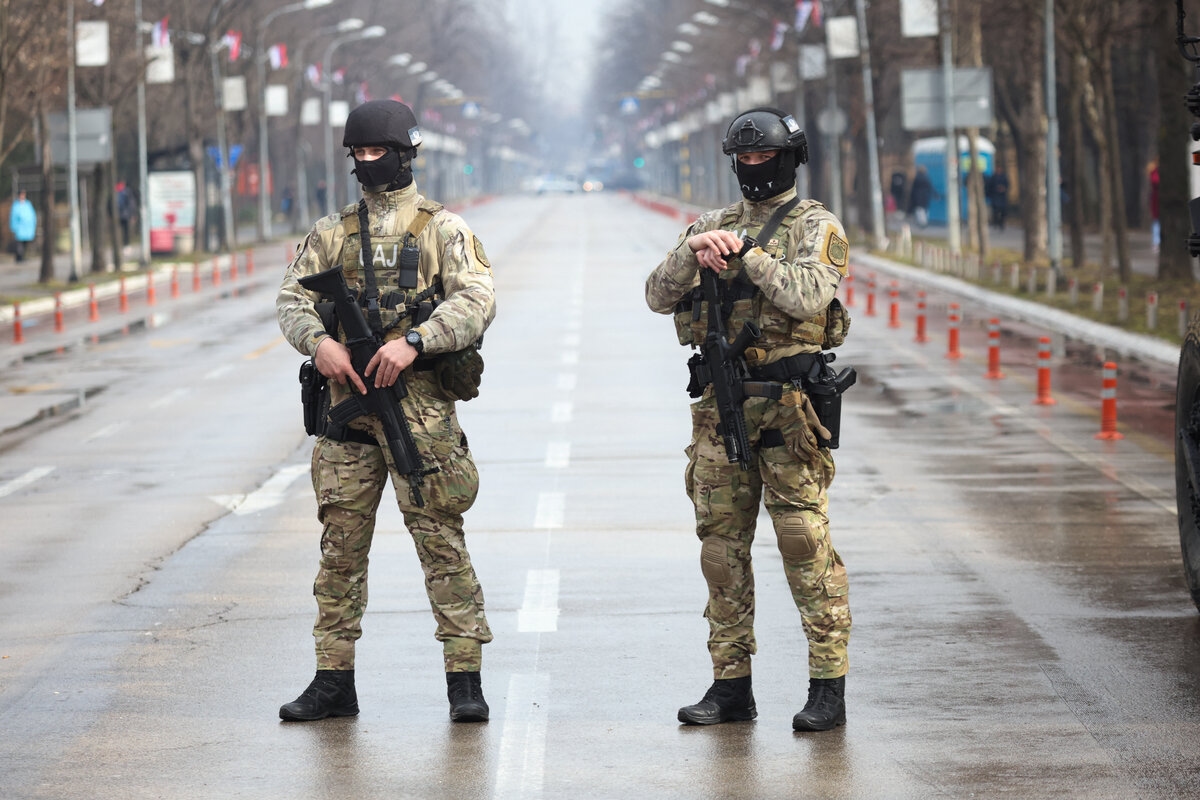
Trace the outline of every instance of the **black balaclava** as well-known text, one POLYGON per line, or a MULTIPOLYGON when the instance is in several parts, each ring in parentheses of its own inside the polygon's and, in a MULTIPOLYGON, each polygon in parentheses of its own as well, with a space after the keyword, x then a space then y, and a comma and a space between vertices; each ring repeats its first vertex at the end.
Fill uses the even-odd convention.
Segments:
POLYGON ((361 184, 364 192, 376 192, 393 191, 407 187, 413 180, 411 165, 411 153, 403 157, 395 147, 387 147, 387 152, 379 159, 368 161, 354 159, 355 167, 353 173, 361 184))
POLYGON ((752 201, 762 201, 781 194, 794 186, 797 166, 795 150, 781 150, 776 156, 760 164, 745 164, 738 161, 735 154, 732 158, 734 171, 737 176, 741 192, 746 199, 752 201))

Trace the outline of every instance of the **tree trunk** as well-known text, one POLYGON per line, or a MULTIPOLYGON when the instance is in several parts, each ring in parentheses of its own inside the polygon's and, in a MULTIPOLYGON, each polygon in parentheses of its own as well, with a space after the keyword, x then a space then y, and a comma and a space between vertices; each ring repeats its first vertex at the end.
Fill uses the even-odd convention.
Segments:
POLYGON ((1086 78, 1086 62, 1081 56, 1072 56, 1071 61, 1071 78, 1068 94, 1069 113, 1068 122, 1068 133, 1071 144, 1066 162, 1068 169, 1066 184, 1069 198, 1069 228, 1072 268, 1077 270, 1083 266, 1086 260, 1085 230, 1084 183, 1083 177, 1085 148, 1083 122, 1083 99, 1082 86, 1086 78))
MULTIPOLYGON (((1160 176, 1159 201, 1162 242, 1159 253, 1158 276, 1163 281, 1186 281, 1194 278, 1193 259, 1189 256, 1185 243, 1191 230, 1187 204, 1190 193, 1188 179, 1191 169, 1188 131, 1193 120, 1182 99, 1194 81, 1200 80, 1197 68, 1184 59, 1176 48, 1163 45, 1157 51, 1158 91, 1161 121, 1158 131, 1159 172, 1160 176)), ((1156 8, 1153 26, 1162 39, 1175 34, 1175 17, 1169 4, 1163 3, 1156 8)))
POLYGON ((1103 178, 1115 170, 1111 161, 1112 153, 1107 143, 1109 130, 1103 121, 1103 113, 1100 107, 1094 85, 1089 78, 1082 86, 1084 107, 1089 127, 1096 142, 1098 162, 1098 171, 1101 178, 1097 186, 1100 226, 1102 241, 1100 264, 1103 274, 1113 266, 1113 231, 1109 222, 1112 218, 1112 183, 1103 178))
MULTIPOLYGON (((1106 42, 1100 46, 1100 85, 1104 95, 1104 106, 1107 110, 1104 121, 1107 127, 1106 145, 1110 152, 1109 163, 1116 166, 1110 171, 1109 175, 1112 197, 1111 216, 1107 221, 1108 226, 1114 231, 1116 244, 1118 273, 1123 284, 1127 284, 1131 278, 1131 267, 1129 250, 1122 174, 1120 168, 1119 140, 1117 130, 1117 110, 1111 64, 1111 45, 1106 42)), ((1117 12, 1114 5, 1113 13, 1117 12)))
POLYGON ((55 280, 55 268, 54 261, 56 230, 54 214, 54 175, 47 109, 41 95, 39 93, 36 110, 39 121, 43 189, 41 198, 40 221, 42 232, 42 257, 39 278, 39 283, 49 283, 55 280))
POLYGON ((91 256, 91 265, 90 272, 95 273, 103 273, 108 271, 108 265, 104 252, 105 237, 104 212, 104 169, 98 164, 93 167, 90 177, 91 188, 88 207, 90 240, 91 256))
MULTIPOLYGON (((968 174, 968 247, 979 253, 981 260, 985 258, 990 247, 987 207, 983 176, 979 169, 978 128, 970 128, 965 131, 968 138, 970 155, 970 168, 968 174)), ((964 22, 959 64, 972 67, 983 66, 982 50, 981 8, 979 0, 970 0, 961 3, 960 8, 964 22)))

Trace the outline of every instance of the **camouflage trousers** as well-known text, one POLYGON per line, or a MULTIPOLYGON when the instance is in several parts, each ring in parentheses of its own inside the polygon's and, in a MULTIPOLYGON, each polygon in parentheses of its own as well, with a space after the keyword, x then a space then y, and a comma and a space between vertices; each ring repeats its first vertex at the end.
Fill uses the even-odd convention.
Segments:
POLYGON ((830 541, 827 492, 836 470, 829 450, 820 448, 804 412, 807 397, 786 383, 784 401, 750 397, 744 405, 747 432, 758 466, 745 471, 728 461, 722 438, 717 433, 718 414, 710 390, 692 406, 693 438, 687 450, 686 487, 695 507, 697 534, 701 542, 701 568, 710 592, 705 614, 710 630, 708 644, 716 680, 750 675, 752 655, 756 652, 754 586, 751 551, 761 499, 773 523, 784 571, 808 641, 809 677, 836 679, 848 671, 847 646, 851 626, 846 569, 830 541), (768 435, 768 446, 762 446, 763 431, 779 431, 768 435))
MULTIPOLYGON (((478 491, 478 475, 452 403, 429 396, 413 380, 403 408, 426 468, 437 466, 438 471, 425 477, 421 489, 425 507, 415 507, 407 478, 397 475, 388 447, 318 438, 312 457, 312 478, 318 505, 318 518, 323 524, 320 565, 314 588, 319 613, 314 628, 318 669, 353 669, 355 641, 362 635, 361 621, 367 602, 367 568, 377 511, 389 473, 403 519, 412 537, 425 577, 425 588, 437 624, 436 639, 442 642, 446 672, 479 671, 481 663, 481 645, 493 639, 485 617, 483 595, 465 544, 462 514, 472 506, 478 491)), ((382 426, 373 414, 351 423, 383 441, 382 426)))

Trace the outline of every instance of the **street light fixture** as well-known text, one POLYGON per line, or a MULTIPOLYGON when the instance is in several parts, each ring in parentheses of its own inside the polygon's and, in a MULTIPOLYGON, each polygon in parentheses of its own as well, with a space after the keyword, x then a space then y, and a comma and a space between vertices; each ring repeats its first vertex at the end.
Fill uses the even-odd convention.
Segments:
POLYGON ((331 214, 333 208, 331 201, 335 199, 336 191, 333 156, 332 121, 330 115, 330 108, 332 100, 332 82, 330 74, 330 63, 335 50, 341 45, 349 42, 382 37, 387 33, 383 26, 376 25, 333 39, 326 48, 322 60, 322 75, 324 95, 324 101, 326 176, 326 193, 324 214, 331 214))
POLYGON ((268 127, 266 105, 266 71, 265 66, 267 59, 265 43, 265 35, 270 23, 282 15, 331 5, 334 0, 301 0, 270 12, 258 23, 257 46, 254 53, 260 97, 259 112, 259 197, 258 238, 259 242, 267 240, 270 222, 270 199, 268 190, 269 162, 268 127))

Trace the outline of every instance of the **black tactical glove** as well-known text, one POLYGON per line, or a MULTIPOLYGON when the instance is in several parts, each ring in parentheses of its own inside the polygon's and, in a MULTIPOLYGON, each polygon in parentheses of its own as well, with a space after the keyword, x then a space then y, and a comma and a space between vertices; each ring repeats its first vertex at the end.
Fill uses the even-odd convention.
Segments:
POLYGON ((441 390, 449 399, 468 401, 478 396, 484 364, 478 349, 474 344, 461 350, 439 356, 434 364, 434 374, 441 390))

